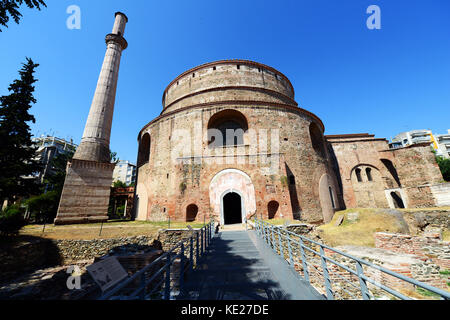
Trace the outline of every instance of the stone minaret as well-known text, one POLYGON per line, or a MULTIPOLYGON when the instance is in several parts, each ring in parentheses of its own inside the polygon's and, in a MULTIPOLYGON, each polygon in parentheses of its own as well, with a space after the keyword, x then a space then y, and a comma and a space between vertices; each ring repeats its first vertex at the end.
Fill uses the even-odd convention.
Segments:
POLYGON ((122 13, 117 12, 114 27, 112 33, 106 36, 107 49, 89 114, 85 127, 82 139, 74 157, 75 159, 84 160, 106 162, 110 162, 110 155, 109 148, 111 127, 112 123, 118 76, 122 50, 127 49, 127 43, 123 36, 128 18, 122 13))
POLYGON ((77 149, 73 159, 67 166, 67 173, 56 219, 54 224, 86 223, 104 221, 108 219, 107 214, 113 172, 115 165, 110 163, 110 151, 109 146, 119 69, 122 52, 128 45, 124 37, 125 27, 128 20, 125 14, 118 11, 115 15, 115 22, 112 32, 106 36, 107 49, 91 106, 80 145, 77 149))

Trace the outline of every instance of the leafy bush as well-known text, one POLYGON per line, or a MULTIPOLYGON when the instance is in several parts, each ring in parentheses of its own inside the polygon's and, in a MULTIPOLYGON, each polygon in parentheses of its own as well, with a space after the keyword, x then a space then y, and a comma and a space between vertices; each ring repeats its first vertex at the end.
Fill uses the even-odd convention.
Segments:
POLYGON ((13 235, 18 234, 19 231, 26 223, 23 217, 24 210, 18 205, 14 205, 5 209, 4 211, 0 212, 0 235, 13 235))
POLYGON ((446 159, 442 157, 438 156, 436 159, 445 181, 450 181, 450 159, 446 159))
POLYGON ((127 184, 119 180, 115 181, 114 182, 113 187, 116 188, 126 188, 127 186, 127 184))
POLYGON ((31 214, 34 218, 35 222, 51 222, 56 216, 59 203, 60 195, 59 191, 51 191, 44 194, 37 196, 32 197, 26 201, 31 214))

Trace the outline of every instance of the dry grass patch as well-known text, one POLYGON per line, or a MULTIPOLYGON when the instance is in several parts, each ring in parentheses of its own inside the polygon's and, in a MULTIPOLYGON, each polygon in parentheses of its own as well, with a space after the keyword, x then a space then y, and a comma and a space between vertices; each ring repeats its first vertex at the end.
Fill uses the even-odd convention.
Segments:
POLYGON ((371 247, 375 247, 374 238, 374 233, 381 232, 400 233, 402 229, 400 224, 396 217, 377 209, 360 209, 350 209, 336 212, 331 222, 322 226, 318 227, 321 236, 327 244, 332 246, 351 245, 371 247), (349 220, 349 214, 355 213, 359 213, 358 218, 354 221, 349 220), (340 226, 336 226, 336 221, 344 214, 344 220, 340 226))
MULTIPOLYGON (((155 237, 159 229, 168 228, 168 222, 163 222, 122 221, 120 222, 107 222, 103 224, 99 223, 82 225, 68 225, 62 226, 46 225, 44 230, 44 225, 30 225, 26 226, 21 230, 20 235, 29 235, 52 239, 65 239, 82 240, 103 239, 127 237, 138 236, 142 235, 151 237, 155 237)), ((189 225, 194 228, 202 227, 203 223, 170 222, 170 228, 183 229, 189 225)))
POLYGON ((425 289, 421 288, 422 287, 418 287, 414 290, 416 291, 410 290, 397 290, 404 295, 417 300, 441 300, 441 296, 425 289))
POLYGON ((443 241, 450 241, 450 231, 449 229, 445 229, 443 232, 442 238, 443 236, 443 241))

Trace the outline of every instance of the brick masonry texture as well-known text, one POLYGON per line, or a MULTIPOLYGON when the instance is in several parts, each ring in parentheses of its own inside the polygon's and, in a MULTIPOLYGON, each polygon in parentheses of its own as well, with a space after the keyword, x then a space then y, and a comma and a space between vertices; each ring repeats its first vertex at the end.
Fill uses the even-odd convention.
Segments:
POLYGON ((404 264, 403 267, 409 271, 409 276, 419 281, 427 283, 433 286, 448 290, 449 277, 441 274, 440 271, 450 271, 450 242, 440 241, 438 233, 429 233, 425 236, 421 237, 401 234, 377 233, 375 235, 375 247, 397 253, 414 255, 418 262, 410 264, 404 264))
POLYGON ((236 192, 242 196, 243 217, 255 214, 273 218, 293 218, 309 223, 323 223, 331 220, 336 210, 357 207, 395 208, 404 206, 413 208, 439 205, 435 195, 442 177, 429 146, 423 145, 389 151, 387 140, 364 134, 324 136, 324 126, 320 119, 310 112, 297 106, 292 85, 285 75, 270 67, 256 62, 241 60, 225 60, 205 64, 184 72, 170 83, 163 94, 161 115, 147 124, 139 133, 138 174, 135 215, 138 220, 186 220, 188 208, 196 208, 193 219, 200 220, 212 218, 224 223, 223 196, 228 192, 236 192), (206 131, 213 126, 215 119, 234 120, 244 124, 243 143, 233 146, 210 148, 206 131), (259 138, 267 142, 267 147, 262 149, 259 138), (357 170, 362 180, 358 181, 357 170))
POLYGON ((67 173, 58 210, 58 214, 54 222, 55 224, 88 223, 100 222, 108 219, 107 214, 111 189, 112 176, 115 164, 86 161, 73 159, 68 164, 67 169, 67 173))
POLYGON ((353 135, 326 136, 335 161, 335 166, 346 208, 364 207, 369 208, 392 208, 401 207, 394 199, 392 193, 396 193, 403 203, 404 207, 411 208, 432 207, 442 205, 433 194, 432 190, 440 186, 443 179, 435 158, 428 144, 422 144, 394 150, 388 148, 388 143, 386 139, 380 139, 368 134, 357 134, 353 135), (370 170, 370 180, 367 171, 370 170))
MULTIPOLYGON (((449 269, 450 255, 450 247, 448 242, 439 241, 439 234, 430 229, 426 237, 417 237, 399 234, 375 233, 376 247, 342 246, 335 248, 351 255, 400 274, 417 280, 432 286, 446 290, 450 289, 448 285, 450 279, 446 273, 449 269)), ((275 230, 273 234, 269 232, 265 234, 274 245, 276 251, 279 255, 282 246, 284 258, 288 261, 292 260, 295 270, 304 276, 305 271, 298 244, 298 238, 293 234, 302 235, 317 242, 323 242, 313 225, 302 224, 285 226, 275 230), (279 239, 279 233, 286 235, 285 230, 289 230, 291 239, 289 243, 285 238, 279 239), (291 247, 292 255, 288 252, 291 247)), ((332 286, 335 299, 362 299, 359 280, 356 276, 328 260, 327 267, 332 282, 332 286)), ((373 280, 398 291, 405 293, 416 291, 413 285, 366 265, 362 265, 363 272, 373 280)), ((305 249, 304 253, 307 258, 307 269, 311 283, 322 294, 326 293, 324 284, 323 265, 318 255, 313 254, 310 250, 305 249)), ((324 252, 326 256, 356 272, 357 268, 354 260, 325 248, 324 252)), ((391 298, 387 292, 375 286, 368 282, 367 284, 371 295, 377 299, 387 299, 391 298)), ((319 252, 320 247, 304 239, 303 244, 312 250, 319 252)))
POLYGON ((339 208, 336 180, 325 151, 322 155, 314 149, 310 135, 310 126, 318 127, 319 148, 326 149, 323 134, 323 125, 319 119, 308 111, 299 108, 293 99, 294 93, 289 81, 285 76, 269 67, 251 62, 239 61, 229 61, 210 64, 188 72, 176 79, 165 91, 163 100, 164 108, 163 114, 143 128, 139 136, 140 140, 148 133, 150 140, 149 161, 139 167, 138 172, 137 195, 138 199, 137 216, 138 220, 165 220, 169 219, 186 220, 186 208, 193 203, 198 207, 197 220, 213 217, 221 221, 221 198, 227 189, 233 189, 244 196, 245 216, 256 212, 268 218, 268 206, 270 202, 277 203, 273 217, 295 217, 310 222, 320 222, 332 218, 335 208, 339 208), (256 130, 259 136, 255 137, 248 132, 244 133, 244 143, 238 146, 210 149, 205 137, 210 119, 219 112, 232 110, 242 115, 247 123, 248 129, 256 130), (180 155, 178 161, 173 162, 173 149, 182 137, 175 136, 176 130, 185 129, 187 135, 194 137, 198 131, 201 138, 199 144, 188 142, 188 152, 180 155), (259 130, 267 130, 267 149, 254 148, 262 137, 259 130), (336 203, 334 209, 331 203, 329 188, 330 186, 336 203), (278 138, 271 140, 272 129, 278 130, 278 138), (234 152, 234 157, 215 155, 219 152, 226 154, 234 152), (258 155, 262 153, 267 154, 267 164, 258 155), (210 159, 220 159, 222 163, 215 162, 210 159), (319 185, 321 181, 323 186, 321 191, 319 185))

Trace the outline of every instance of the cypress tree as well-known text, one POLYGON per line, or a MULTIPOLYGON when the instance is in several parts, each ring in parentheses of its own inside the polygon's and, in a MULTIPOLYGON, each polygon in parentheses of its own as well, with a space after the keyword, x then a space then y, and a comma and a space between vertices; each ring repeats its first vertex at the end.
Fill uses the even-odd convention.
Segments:
POLYGON ((34 159, 36 156, 36 148, 31 139, 31 134, 28 122, 35 122, 35 117, 28 112, 32 104, 36 103, 33 93, 35 89, 33 85, 37 80, 34 77, 35 68, 39 66, 27 57, 27 61, 19 72, 21 78, 14 81, 9 87, 9 95, 0 97, 0 199, 7 199, 12 200, 18 197, 26 196, 37 191, 36 179, 32 179, 29 177, 39 171, 41 165, 34 159))

